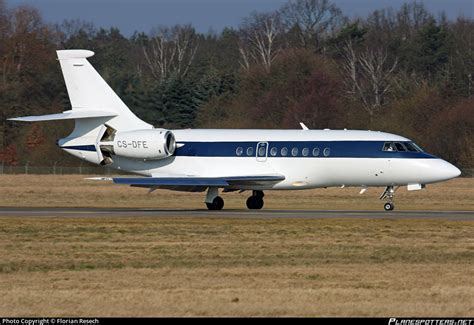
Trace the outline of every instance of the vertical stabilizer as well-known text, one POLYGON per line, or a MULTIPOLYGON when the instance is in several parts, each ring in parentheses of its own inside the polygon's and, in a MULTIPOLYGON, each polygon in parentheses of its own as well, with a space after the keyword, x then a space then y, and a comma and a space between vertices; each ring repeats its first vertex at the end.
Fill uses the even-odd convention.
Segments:
MULTIPOLYGON (((125 131, 141 129, 151 129, 153 126, 143 121, 130 111, 130 110, 86 59, 93 56, 94 52, 86 50, 59 50, 57 53, 66 85, 72 108, 72 111, 80 111, 80 110, 109 112, 117 116, 107 120, 107 124, 116 129, 121 131, 125 131)), ((103 123, 103 120, 97 118, 96 123, 88 119, 90 121, 80 120, 76 120, 76 127, 74 133, 76 136, 94 131, 99 125, 103 123)))

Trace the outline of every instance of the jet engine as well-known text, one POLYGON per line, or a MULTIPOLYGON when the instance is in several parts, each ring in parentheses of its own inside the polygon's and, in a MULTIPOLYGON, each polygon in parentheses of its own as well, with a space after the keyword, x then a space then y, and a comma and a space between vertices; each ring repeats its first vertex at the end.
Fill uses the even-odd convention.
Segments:
POLYGON ((176 142, 173 134, 170 130, 162 129, 139 130, 124 132, 119 132, 109 127, 107 127, 98 143, 99 164, 106 165, 112 163, 112 155, 115 155, 130 158, 148 160, 157 160, 166 158, 172 156, 176 149, 176 142))

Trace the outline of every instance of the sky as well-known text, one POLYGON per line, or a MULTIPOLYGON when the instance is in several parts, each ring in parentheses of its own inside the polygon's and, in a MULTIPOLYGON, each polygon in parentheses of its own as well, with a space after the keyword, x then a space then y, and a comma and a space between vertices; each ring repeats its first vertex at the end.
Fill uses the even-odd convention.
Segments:
MULTIPOLYGON (((191 23, 198 31, 203 33, 213 30, 219 32, 226 26, 238 27, 242 19, 247 16, 253 11, 265 12, 277 9, 288 0, 6 0, 8 7, 13 7, 20 4, 29 4, 39 9, 45 21, 52 23, 60 23, 66 19, 79 19, 87 22, 91 22, 97 27, 118 27, 123 34, 129 36, 135 31, 149 32, 154 27, 164 25, 184 24, 191 23)), ((347 16, 352 17, 364 16, 376 9, 388 7, 398 8, 403 3, 411 0, 332 0, 347 16)), ((460 15, 467 17, 474 17, 474 0, 424 0, 424 4, 432 13, 437 14, 444 10, 449 18, 453 19, 460 15)))

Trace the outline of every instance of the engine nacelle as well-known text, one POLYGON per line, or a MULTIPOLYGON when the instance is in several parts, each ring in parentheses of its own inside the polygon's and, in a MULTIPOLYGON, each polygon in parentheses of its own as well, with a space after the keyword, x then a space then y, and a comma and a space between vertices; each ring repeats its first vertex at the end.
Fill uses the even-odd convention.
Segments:
MULTIPOLYGON (((166 158, 174 154, 176 147, 175 137, 171 131, 163 129, 152 129, 150 130, 140 130, 125 132, 117 132, 114 137, 113 142, 113 154, 124 157, 140 159, 147 159, 156 160, 166 158)), ((104 145, 107 145, 108 143, 100 143, 104 145)))

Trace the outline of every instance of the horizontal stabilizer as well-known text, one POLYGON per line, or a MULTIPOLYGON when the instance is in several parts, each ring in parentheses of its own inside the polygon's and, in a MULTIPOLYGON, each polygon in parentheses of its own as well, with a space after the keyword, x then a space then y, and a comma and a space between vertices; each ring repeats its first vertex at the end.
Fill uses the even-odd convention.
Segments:
POLYGON ((56 114, 43 115, 35 116, 27 116, 7 119, 13 121, 36 122, 39 121, 44 121, 67 120, 73 119, 96 118, 107 117, 111 118, 117 116, 117 113, 109 111, 100 111, 78 110, 70 110, 62 113, 56 114))
POLYGON ((149 177, 137 178, 139 177, 131 178, 113 178, 113 182, 116 184, 123 184, 135 186, 146 187, 175 186, 194 186, 217 187, 224 187, 255 184, 261 184, 272 183, 281 181, 285 179, 285 177, 281 175, 264 175, 262 176, 243 176, 221 177, 149 177))

